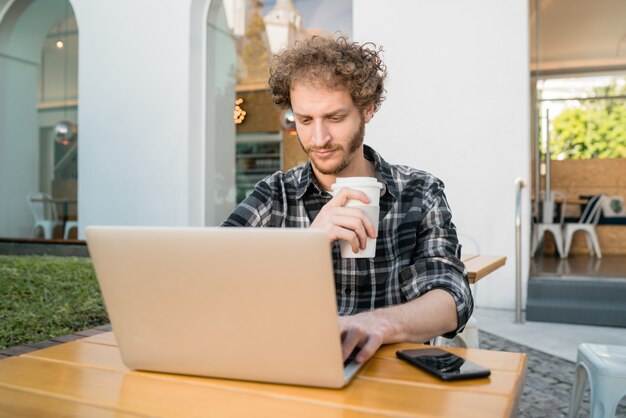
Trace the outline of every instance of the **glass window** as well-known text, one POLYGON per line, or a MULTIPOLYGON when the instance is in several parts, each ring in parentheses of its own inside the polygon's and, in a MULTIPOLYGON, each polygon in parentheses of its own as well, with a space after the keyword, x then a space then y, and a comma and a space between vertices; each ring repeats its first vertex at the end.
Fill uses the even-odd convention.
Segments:
MULTIPOLYGON (((211 201, 224 201, 227 197, 234 196, 230 210, 247 196, 259 180, 279 170, 287 170, 306 161, 307 157, 300 145, 295 130, 281 127, 281 120, 286 116, 273 104, 267 83, 272 56, 285 47, 298 40, 313 35, 332 36, 339 33, 350 36, 352 29, 352 0, 315 1, 301 0, 269 0, 264 2, 243 0, 223 0, 223 8, 229 28, 220 32, 229 32, 228 42, 234 42, 236 51, 236 70, 228 69, 221 78, 216 78, 216 82, 230 80, 217 88, 221 91, 234 88, 229 84, 232 76, 236 79, 233 104, 235 130, 234 141, 234 186, 229 185, 228 168, 221 159, 222 184, 215 185, 215 189, 224 191, 225 198, 211 201), (227 192, 233 187, 237 190, 234 194, 227 192)), ((225 138, 231 138, 223 132, 219 135, 221 147, 225 147, 225 138)), ((222 101, 215 105, 224 104, 223 95, 216 98, 222 101)), ((215 219, 215 223, 220 223, 222 219, 215 219)), ((216 147, 208 147, 212 152, 216 147)), ((226 155, 224 151, 219 155, 226 155)))
POLYGON ((549 121, 550 153, 554 159, 626 158, 626 74, 620 74, 571 78, 558 78, 539 80, 537 86, 538 109, 542 118, 549 121))

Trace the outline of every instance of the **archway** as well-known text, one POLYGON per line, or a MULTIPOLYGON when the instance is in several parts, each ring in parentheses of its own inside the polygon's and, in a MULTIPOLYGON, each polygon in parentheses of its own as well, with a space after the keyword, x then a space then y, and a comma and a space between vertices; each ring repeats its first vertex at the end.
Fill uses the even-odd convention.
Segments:
MULTIPOLYGON (((58 193, 58 198, 71 197, 72 190, 55 189, 58 184, 53 183, 56 177, 73 177, 74 186, 64 186, 73 189, 75 206, 76 158, 76 149, 52 143, 52 129, 60 120, 69 120, 76 124, 77 98, 77 55, 78 31, 71 3, 67 0, 15 0, 6 4, 0 17, 0 89, 3 93, 0 97, 0 237, 31 237, 33 220, 26 197, 33 192, 58 193)), ((59 206, 59 211, 71 212, 71 208, 67 204, 59 206)), ((63 231, 57 231, 58 237, 63 231)))

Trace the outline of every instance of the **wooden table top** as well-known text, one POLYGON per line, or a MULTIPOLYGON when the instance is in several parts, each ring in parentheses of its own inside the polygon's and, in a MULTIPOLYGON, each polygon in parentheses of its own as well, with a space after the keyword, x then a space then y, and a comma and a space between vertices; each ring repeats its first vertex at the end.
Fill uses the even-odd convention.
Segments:
POLYGON ((505 256, 487 255, 474 255, 468 254, 461 257, 467 269, 469 282, 474 283, 480 280, 497 269, 505 265, 507 259, 505 256))
POLYGON ((445 347, 449 351, 491 369, 492 375, 487 378, 455 382, 442 382, 394 357, 397 349, 420 347, 414 344, 399 344, 382 347, 348 386, 342 389, 325 389, 133 371, 123 366, 113 333, 109 332, 81 340, 56 346, 0 361, 0 417, 46 416, 129 417, 139 416, 170 417, 340 417, 344 418, 385 416, 400 417, 452 417, 479 418, 516 416, 525 378, 526 358, 525 354, 445 347))

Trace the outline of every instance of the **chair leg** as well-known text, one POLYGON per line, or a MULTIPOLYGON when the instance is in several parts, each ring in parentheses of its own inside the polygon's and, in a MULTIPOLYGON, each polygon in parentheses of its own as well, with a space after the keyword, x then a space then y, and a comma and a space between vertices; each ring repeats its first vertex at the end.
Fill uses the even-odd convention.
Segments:
POLYGON ((457 342, 456 347, 479 349, 479 342, 477 321, 472 315, 469 319, 463 331, 455 337, 454 341, 457 342))
POLYGON ((567 256, 568 255, 564 252, 563 243, 563 239, 562 234, 557 233, 553 232, 553 235, 557 251, 561 259, 562 258, 566 258, 567 256))
POLYGON ((590 413, 589 418, 607 418, 607 415, 605 415, 605 408, 603 392, 603 388, 600 382, 595 382, 591 381, 590 384, 590 413))
POLYGON ((600 247, 597 236, 595 233, 590 233, 588 234, 589 238, 588 239, 591 243, 594 251, 597 258, 602 258, 600 247))
POLYGON ((532 227, 531 240, 531 257, 535 257, 538 245, 538 235, 539 235, 538 231, 538 227, 536 225, 532 227))
POLYGON ((564 253, 566 257, 570 254, 569 253, 571 246, 573 238, 573 232, 567 228, 565 228, 564 233, 564 253))
POLYGON ((44 227, 44 238, 47 239, 51 239, 53 238, 54 230, 54 226, 52 225, 46 225, 48 226, 44 227))
POLYGON ((584 234, 588 250, 590 256, 594 256, 595 254, 594 247, 593 249, 593 244, 590 238, 590 234, 586 231, 584 231, 584 234))
POLYGON ((592 409, 591 416, 604 417, 615 417, 620 400, 626 395, 626 390, 623 378, 613 378, 603 377, 597 385, 597 394, 595 400, 595 407, 598 411, 597 415, 593 415, 596 411, 592 409))
POLYGON ((576 365, 576 372, 574 386, 570 403, 568 418, 577 418, 584 392, 588 377, 585 367, 580 364, 576 365))

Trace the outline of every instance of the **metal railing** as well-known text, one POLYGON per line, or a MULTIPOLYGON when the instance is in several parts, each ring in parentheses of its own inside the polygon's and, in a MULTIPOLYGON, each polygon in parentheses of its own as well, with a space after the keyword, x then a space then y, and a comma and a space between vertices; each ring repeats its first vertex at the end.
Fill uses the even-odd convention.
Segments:
POLYGON ((522 283, 521 270, 522 256, 521 251, 522 247, 521 242, 521 198, 522 190, 526 185, 525 180, 519 177, 515 180, 516 188, 516 198, 515 221, 515 302, 515 323, 523 323, 522 312, 522 283))

